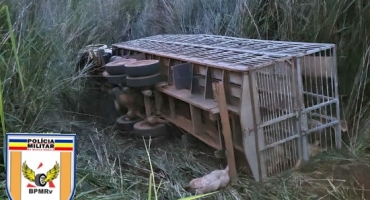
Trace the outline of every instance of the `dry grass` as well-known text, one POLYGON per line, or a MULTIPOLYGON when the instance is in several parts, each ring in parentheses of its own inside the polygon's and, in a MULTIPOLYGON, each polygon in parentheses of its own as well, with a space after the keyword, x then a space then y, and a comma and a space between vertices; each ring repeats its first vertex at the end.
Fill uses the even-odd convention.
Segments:
MULTIPOLYGON (((147 153, 141 141, 133 141, 129 138, 120 136, 102 117, 81 117, 77 110, 77 102, 90 93, 90 86, 74 70, 78 50, 87 44, 98 43, 109 43, 162 33, 206 33, 254 38, 319 42, 331 42, 337 44, 340 81, 339 85, 342 98, 342 116, 348 121, 349 127, 348 137, 344 138, 347 146, 342 152, 329 152, 317 158, 309 165, 298 172, 288 172, 263 184, 255 183, 252 178, 244 174, 240 176, 238 183, 219 192, 208 199, 369 199, 370 180, 366 175, 369 170, 370 135, 367 128, 370 123, 368 78, 367 74, 370 63, 370 16, 365 13, 370 13, 370 4, 365 0, 324 0, 299 0, 295 1, 277 0, 270 1, 262 0, 178 0, 174 1, 166 0, 153 1, 145 0, 113 0, 109 1, 87 0, 34 1, 18 0, 0 0, 0 5, 8 5, 14 30, 13 41, 8 28, 7 18, 4 13, 0 13, 0 75, 6 131, 35 132, 77 132, 79 141, 77 199, 147 199, 151 169, 147 153), (20 76, 25 80, 22 84, 20 76)), ((190 195, 180 187, 193 178, 220 167, 220 161, 212 157, 213 151, 206 147, 194 148, 189 151, 182 149, 180 141, 172 140, 170 144, 159 148, 151 148, 149 152, 159 199, 176 199, 190 195)), ((5 188, 5 182, 2 181, 0 187, 5 188)), ((5 193, 0 193, 1 198, 5 198, 5 193)))

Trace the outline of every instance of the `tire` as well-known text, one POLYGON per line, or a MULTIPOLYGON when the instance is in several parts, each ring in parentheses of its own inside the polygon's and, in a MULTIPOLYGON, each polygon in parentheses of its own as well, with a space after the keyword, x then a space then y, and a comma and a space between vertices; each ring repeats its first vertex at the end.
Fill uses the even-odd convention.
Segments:
POLYGON ((141 121, 141 119, 137 119, 125 120, 125 115, 122 116, 116 119, 116 125, 119 130, 124 131, 129 131, 133 130, 133 128, 134 124, 135 124, 140 121, 141 121))
POLYGON ((152 126, 146 123, 148 122, 144 121, 140 121, 136 123, 135 123, 133 127, 133 132, 135 136, 136 137, 140 138, 144 137, 145 138, 150 138, 148 137, 154 138, 162 136, 168 136, 169 134, 169 132, 166 125, 164 124, 159 124, 152 126))
POLYGON ((112 56, 112 54, 108 53, 104 53, 102 56, 104 63, 105 64, 109 63, 109 61, 112 56))
POLYGON ((161 78, 161 76, 159 73, 154 75, 139 77, 133 77, 127 76, 126 78, 126 82, 127 86, 132 87, 148 87, 153 86, 160 82, 161 78))
POLYGON ((120 75, 125 74, 125 65, 134 62, 136 62, 136 59, 119 59, 112 62, 107 63, 104 67, 105 67, 106 72, 111 75, 120 75))
POLYGON ((125 71, 128 76, 132 77, 136 77, 149 76, 154 74, 159 73, 159 67, 160 65, 158 60, 138 60, 138 61, 131 63, 125 65, 125 71))
POLYGON ((44 174, 37 174, 35 178, 35 182, 36 186, 40 186, 42 187, 46 185, 48 183, 44 182, 45 177, 46 179, 46 175, 44 174))
POLYGON ((125 85, 126 83, 127 75, 123 74, 124 75, 112 75, 106 76, 107 82, 112 84, 119 85, 125 85))
POLYGON ((112 56, 109 60, 109 62, 111 62, 122 59, 124 58, 120 56, 112 56))

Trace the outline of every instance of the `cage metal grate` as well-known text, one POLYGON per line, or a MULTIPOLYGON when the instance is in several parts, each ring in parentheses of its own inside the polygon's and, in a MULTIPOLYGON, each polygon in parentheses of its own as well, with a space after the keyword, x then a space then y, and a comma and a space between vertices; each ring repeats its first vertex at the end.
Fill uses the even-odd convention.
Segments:
POLYGON ((182 43, 198 45, 205 45, 213 47, 218 47, 237 48, 243 50, 253 51, 257 53, 265 52, 266 53, 275 53, 284 55, 289 56, 300 56, 322 51, 322 50, 327 49, 334 47, 334 44, 316 43, 294 42, 282 41, 277 41, 263 40, 240 38, 223 36, 213 35, 200 34, 186 35, 179 34, 177 35, 157 35, 145 38, 142 38, 147 40, 166 41, 177 42, 182 43))
POLYGON ((199 63, 206 64, 213 67, 218 68, 237 71, 247 71, 267 66, 277 62, 288 60, 295 56, 302 56, 318 52, 324 50, 332 48, 334 44, 321 44, 297 42, 271 41, 248 39, 211 35, 196 34, 192 35, 174 35, 167 34, 163 35, 157 35, 130 41, 120 43, 113 45, 121 48, 148 53, 160 56, 165 56, 177 58, 195 63, 199 63))

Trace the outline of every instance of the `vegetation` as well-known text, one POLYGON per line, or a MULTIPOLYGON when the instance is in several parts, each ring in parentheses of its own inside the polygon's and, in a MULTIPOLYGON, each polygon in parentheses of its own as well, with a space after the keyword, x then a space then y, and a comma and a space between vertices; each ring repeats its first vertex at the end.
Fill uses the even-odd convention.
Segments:
MULTIPOLYGON (((76 199, 147 199, 150 193, 158 199, 176 199, 191 195, 180 187, 193 177, 202 175, 214 168, 219 168, 215 162, 209 162, 209 150, 204 148, 188 152, 178 148, 178 144, 172 144, 163 149, 146 149, 131 148, 133 143, 130 139, 122 140, 112 139, 117 134, 110 126, 87 120, 75 120, 79 100, 88 94, 86 82, 74 70, 78 50, 89 44, 101 43, 110 44, 114 42, 162 33, 207 33, 252 38, 334 43, 337 45, 339 84, 341 99, 342 116, 348 123, 348 140, 345 151, 327 153, 314 160, 312 166, 308 166, 306 171, 285 174, 263 185, 254 183, 249 175, 241 175, 238 183, 212 195, 219 199, 303 199, 325 197, 322 199, 356 199, 369 198, 370 180, 366 175, 370 164, 370 135, 368 127, 370 120, 369 79, 367 75, 370 62, 370 2, 366 0, 184 0, 113 0, 109 1, 87 0, 60 0, 56 1, 38 0, 33 1, 19 0, 0 0, 0 114, 2 131, 11 132, 78 132, 80 150, 78 157, 78 183, 76 199), (148 190, 149 183, 155 185, 154 190, 148 190), (150 163, 146 152, 150 152, 150 163), (335 168, 335 173, 331 174, 330 170, 335 168)), ((6 192, 0 192, 1 198, 6 198, 6 192)), ((5 181, 1 181, 0 187, 5 189, 5 181)))

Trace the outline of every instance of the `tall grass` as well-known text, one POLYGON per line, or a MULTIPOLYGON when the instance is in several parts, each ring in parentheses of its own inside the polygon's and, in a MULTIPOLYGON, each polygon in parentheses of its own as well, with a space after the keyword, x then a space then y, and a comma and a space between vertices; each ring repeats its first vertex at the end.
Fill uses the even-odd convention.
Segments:
POLYGON ((22 91, 24 91, 24 87, 23 76, 21 69, 18 55, 15 38, 13 30, 13 27, 11 22, 10 15, 9 11, 8 6, 4 5, 6 6, 2 6, 0 10, 0 13, 4 12, 6 15, 6 19, 10 35, 10 39, 12 48, 17 66, 18 73, 20 81, 22 87, 22 91))
MULTIPOLYGON (((4 139, 6 135, 5 118, 3 100, 2 83, 2 79, 0 76, 0 116, 1 124, 3 139, 3 148, 5 145, 5 139, 4 139)), ((3 6, 0 10, 0 13, 4 12, 5 13, 7 17, 6 19, 8 23, 9 29, 9 31, 11 35, 12 44, 12 48, 14 53, 17 54, 16 50, 12 25, 11 24, 9 11, 7 6, 3 6)), ((20 71, 19 74, 19 76, 22 80, 22 75, 20 71)), ((23 85, 23 81, 22 84, 22 89, 24 88, 23 85)), ((3 60, 2 56, 1 59, 2 60, 3 60)), ((2 162, 5 163, 5 162, 6 161, 2 162)), ((19 64, 18 67, 19 69, 19 64)))
MULTIPOLYGON (((339 86, 343 108, 341 115, 348 123, 351 152, 366 158, 370 146, 370 134, 367 128, 370 122, 369 103, 368 71, 370 63, 370 3, 365 0, 236 0, 160 0, 156 1, 142 0, 113 0, 109 1, 89 0, 30 1, 24 0, 0 0, 0 88, 0 115, 3 132, 72 132, 72 126, 80 126, 79 138, 84 138, 83 141, 97 142, 86 146, 93 148, 96 159, 87 153, 80 153, 79 158, 79 183, 77 199, 93 198, 104 199, 122 199, 123 194, 128 198, 148 197, 148 183, 156 184, 159 168, 163 174, 160 191, 158 185, 154 190, 158 198, 177 198, 188 195, 180 186, 179 182, 204 173, 210 170, 198 160, 177 148, 164 156, 162 151, 150 151, 156 156, 151 158, 149 166, 147 151, 128 149, 123 153, 125 147, 117 144, 111 151, 103 148, 116 143, 102 133, 107 127, 99 129, 94 125, 73 121, 77 103, 82 96, 89 95, 85 81, 75 72, 76 56, 79 49, 89 44, 98 43, 110 43, 162 33, 203 33, 265 39, 317 42, 328 42, 337 44, 339 86), (112 158, 120 160, 133 169, 123 169, 112 158), (184 172, 184 168, 193 172, 185 178, 179 171, 184 172), (134 169, 151 173, 137 176, 134 169), (162 159, 166 159, 170 166, 164 166, 162 159)), ((298 195, 288 183, 283 186, 269 187, 259 194, 254 194, 251 190, 256 191, 262 187, 250 184, 250 179, 243 177, 237 185, 214 195, 220 199, 227 198, 273 199, 273 195, 280 198, 287 198, 298 195)), ((335 187, 329 186, 327 190, 333 192, 335 187)))
MULTIPOLYGON (((152 189, 154 189, 154 199, 157 200, 158 200, 158 190, 160 189, 161 181, 157 188, 155 182, 155 180, 154 176, 155 176, 150 155, 150 141, 148 145, 147 145, 144 138, 143 139, 145 148, 148 158, 150 167, 150 171, 148 189, 148 200, 152 200, 152 189), (149 148, 148 146, 149 144, 149 148)), ((186 197, 179 199, 180 200, 193 200, 209 196, 216 193, 217 192, 211 192, 209 193, 186 197)))

